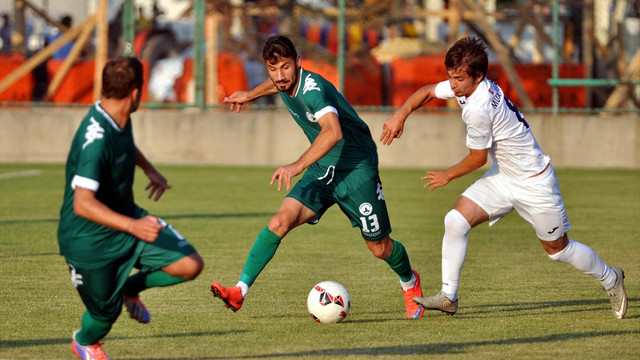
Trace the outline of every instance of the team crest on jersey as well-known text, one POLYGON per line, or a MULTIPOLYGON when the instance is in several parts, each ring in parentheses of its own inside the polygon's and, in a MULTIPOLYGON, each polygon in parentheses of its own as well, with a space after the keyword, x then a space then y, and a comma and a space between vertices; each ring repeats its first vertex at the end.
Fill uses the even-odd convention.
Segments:
POLYGON ((363 203, 359 206, 359 210, 362 215, 367 216, 371 214, 373 210, 373 206, 370 203, 366 202, 364 203, 363 203))
POLYGON ((313 122, 317 122, 317 120, 314 115, 315 114, 309 113, 311 112, 306 112, 306 116, 308 121, 313 122))
POLYGON ((86 140, 82 147, 83 150, 90 144, 94 142, 97 139, 102 139, 104 135, 104 130, 96 120, 92 117, 90 120, 91 124, 87 127, 85 135, 86 140))
POLYGON ((303 95, 307 93, 309 91, 318 90, 316 91, 321 91, 321 90, 315 80, 315 79, 312 78, 310 74, 305 78, 303 90, 303 95))

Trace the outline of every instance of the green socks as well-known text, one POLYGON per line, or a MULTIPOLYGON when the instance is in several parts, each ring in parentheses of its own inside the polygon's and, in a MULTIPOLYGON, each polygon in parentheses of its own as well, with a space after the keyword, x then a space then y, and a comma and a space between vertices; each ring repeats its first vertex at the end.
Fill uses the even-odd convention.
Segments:
POLYGON ((386 259, 387 263, 396 274, 400 277, 401 281, 406 282, 410 281, 413 275, 411 266, 408 255, 402 243, 396 241, 392 239, 393 247, 392 251, 386 259))
POLYGON ((126 296, 135 297, 142 291, 148 288, 157 287, 163 287, 181 283, 187 281, 187 279, 171 275, 161 270, 157 270, 150 273, 142 271, 139 271, 128 278, 123 288, 123 292, 126 296))
POLYGON ((244 266, 240 280, 249 286, 251 286, 257 277, 274 255, 281 241, 281 237, 269 230, 267 226, 259 233, 251 249, 244 266))
MULTIPOLYGON (((266 227, 259 233, 259 234, 252 247, 244 266, 240 280, 249 286, 251 286, 257 277, 274 255, 282 239, 266 227)), ((400 277, 401 281, 406 282, 410 281, 413 275, 411 266, 408 255, 402 243, 392 240, 393 244, 393 248, 386 261, 394 272, 400 277)))

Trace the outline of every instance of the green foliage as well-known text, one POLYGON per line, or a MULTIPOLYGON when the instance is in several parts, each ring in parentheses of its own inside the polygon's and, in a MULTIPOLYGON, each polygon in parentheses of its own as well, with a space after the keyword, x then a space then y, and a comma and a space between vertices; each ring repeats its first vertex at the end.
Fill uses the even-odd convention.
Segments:
MULTIPOLYGON (((430 311, 420 320, 406 320, 398 279, 384 262, 372 257, 360 236, 337 207, 330 209, 318 225, 296 228, 283 241, 279 251, 255 283, 241 310, 233 314, 208 292, 212 280, 229 286, 235 284, 256 234, 265 226, 285 195, 269 184, 273 168, 160 166, 173 187, 158 203, 146 198, 144 174, 138 172, 135 188, 138 203, 173 224, 199 251, 207 264, 199 279, 173 287, 150 289, 141 295, 152 314, 152 323, 143 326, 128 318, 126 310, 104 341, 107 354, 118 359, 220 359, 281 358, 333 359, 337 358, 416 359, 631 359, 640 357, 640 316, 637 310, 640 266, 640 170, 587 169, 562 169, 558 171, 565 202, 573 229, 569 236, 592 247, 609 265, 620 265, 625 271, 630 304, 626 320, 614 319, 605 293, 596 281, 568 266, 549 260, 530 226, 513 213, 491 228, 483 224, 471 232, 467 260, 462 273, 459 312, 453 317, 430 311), (323 280, 338 280, 350 290, 353 308, 345 321, 339 324, 316 324, 306 312, 306 297, 313 284, 323 280)), ((78 327, 84 307, 70 282, 64 259, 58 255, 56 231, 64 181, 63 165, 0 164, 0 270, 3 278, 0 296, 0 358, 21 359, 71 358, 70 336, 78 327)), ((467 185, 480 176, 479 172, 431 192, 422 187, 423 169, 382 169, 381 175, 394 229, 392 237, 403 242, 421 279, 425 296, 440 291, 440 251, 444 216, 467 185)))

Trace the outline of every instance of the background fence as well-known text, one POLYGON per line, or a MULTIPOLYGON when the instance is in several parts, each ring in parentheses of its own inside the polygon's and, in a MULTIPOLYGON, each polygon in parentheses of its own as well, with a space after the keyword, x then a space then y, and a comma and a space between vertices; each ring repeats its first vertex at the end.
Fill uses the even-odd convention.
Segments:
MULTIPOLYGON (((1 2, 0 9, 4 20, 0 61, 0 101, 2 105, 88 104, 98 98, 100 85, 99 70, 108 58, 122 54, 140 57, 145 65, 144 107, 218 107, 224 95, 259 84, 266 76, 260 50, 267 36, 277 32, 290 36, 299 48, 305 69, 319 72, 336 85, 355 106, 396 107, 420 86, 447 79, 443 62, 446 49, 460 36, 471 35, 483 38, 490 48, 490 65, 488 77, 499 83, 513 103, 529 110, 638 112, 640 101, 640 15, 637 0, 536 1, 412 0, 399 1, 381 0, 257 0, 121 0, 117 1, 95 0, 16 0, 1 2)), ((442 108, 448 105, 442 101, 432 101, 427 107, 442 108)), ((277 104, 278 98, 261 99, 261 104, 277 104)))

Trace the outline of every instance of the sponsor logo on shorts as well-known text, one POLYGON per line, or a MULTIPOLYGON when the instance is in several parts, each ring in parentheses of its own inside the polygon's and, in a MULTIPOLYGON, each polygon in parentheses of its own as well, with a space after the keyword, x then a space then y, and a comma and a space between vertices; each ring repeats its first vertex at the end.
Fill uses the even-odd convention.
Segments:
POLYGON ((359 206, 359 210, 362 215, 367 216, 371 214, 373 210, 373 206, 370 203, 366 202, 364 203, 363 203, 359 206))

